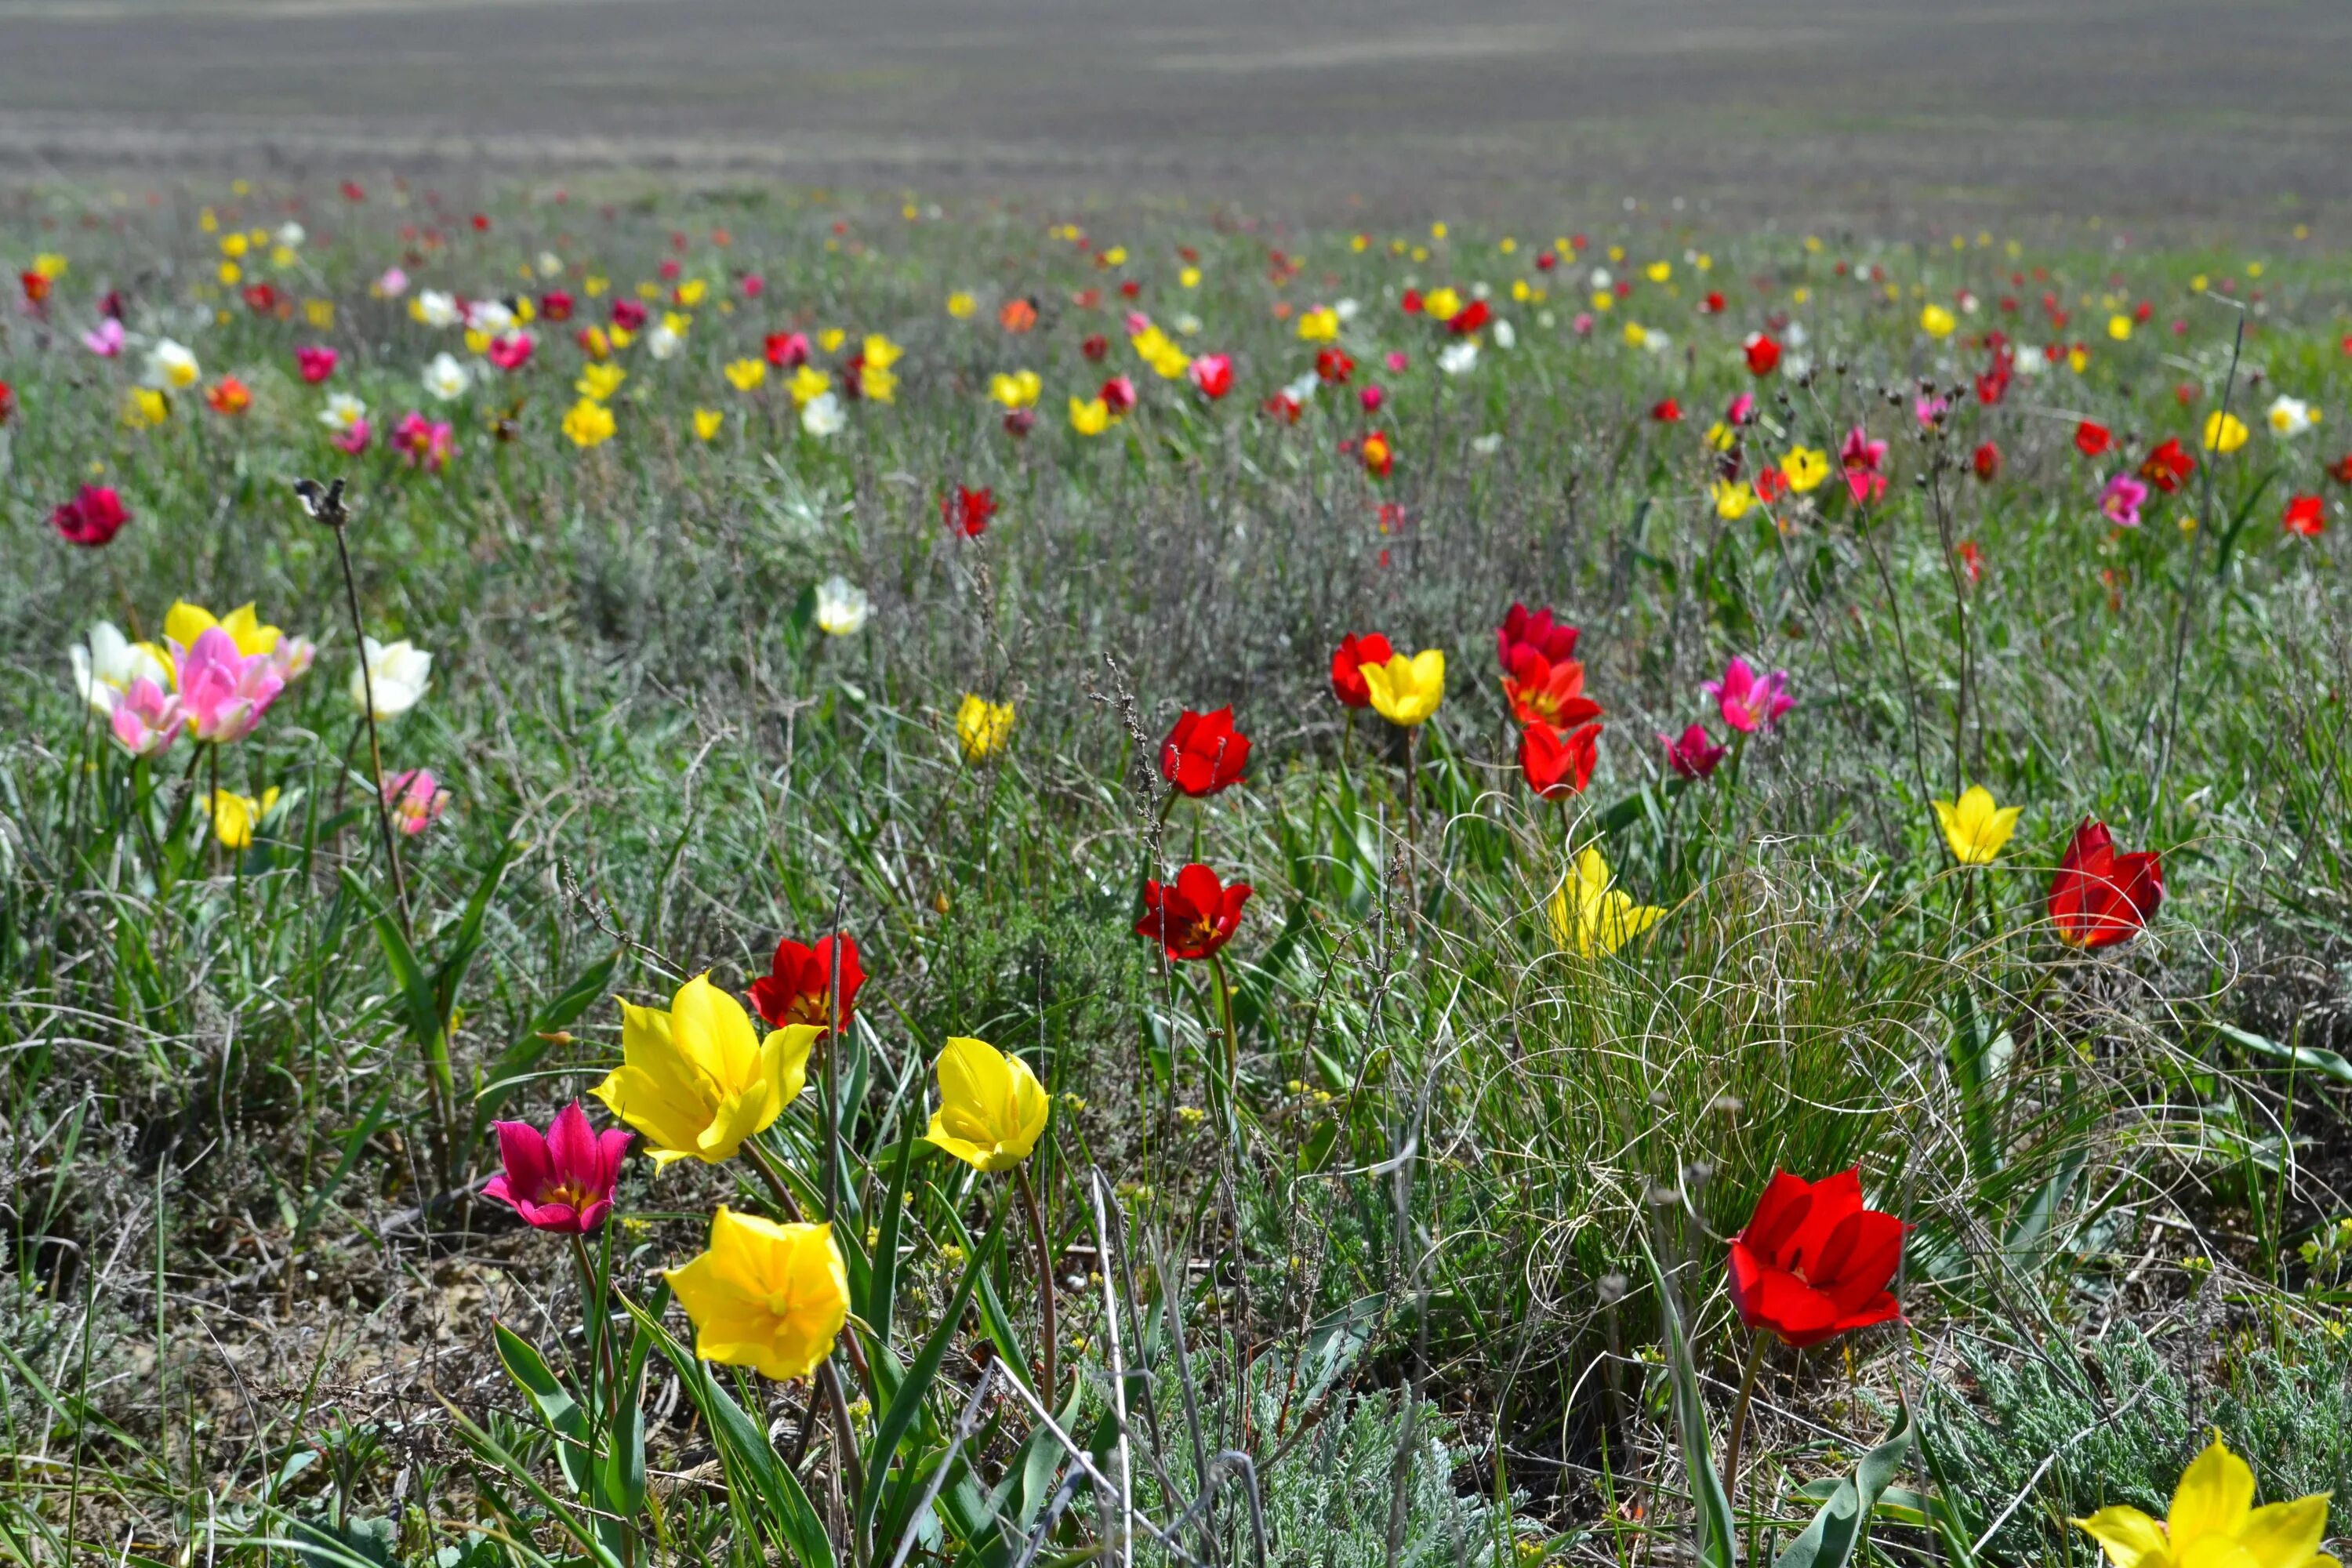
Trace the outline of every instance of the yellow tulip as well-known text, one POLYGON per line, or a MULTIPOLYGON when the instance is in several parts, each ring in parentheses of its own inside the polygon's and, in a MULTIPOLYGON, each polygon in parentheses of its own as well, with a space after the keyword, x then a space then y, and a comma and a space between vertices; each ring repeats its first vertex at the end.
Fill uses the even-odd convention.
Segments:
POLYGON ((887 370, 902 356, 903 349, 883 334, 869 334, 865 338, 862 347, 862 355, 865 365, 869 369, 887 370))
POLYGON ((174 603, 165 616, 164 637, 184 648, 191 647, 204 631, 217 626, 229 635, 241 655, 247 657, 274 651, 283 636, 279 627, 260 624, 255 604, 250 602, 216 619, 208 610, 184 599, 174 603))
POLYGON ((1024 369, 1007 374, 1000 372, 991 377, 990 396, 1010 411, 1034 405, 1042 393, 1042 380, 1034 371, 1024 369))
POLYGON ((1755 505, 1757 499, 1754 489, 1748 482, 1717 479, 1713 488, 1714 501, 1718 516, 1727 521, 1736 521, 1744 516, 1755 505))
POLYGON ((981 762, 1003 748, 1008 742, 1013 727, 1014 712, 1012 703, 993 703, 975 694, 965 694, 956 717, 958 737, 965 761, 981 762))
POLYGON ((1433 716, 1444 697, 1445 658, 1442 649, 1426 649, 1416 655, 1395 654, 1385 665, 1365 665, 1362 672, 1373 708, 1389 721, 1408 728, 1416 727, 1433 716))
POLYGON ((823 371, 805 363, 798 367, 787 388, 796 408, 802 407, 831 389, 831 378, 823 371))
POLYGON ((1307 310, 1300 314, 1296 330, 1297 337, 1303 342, 1334 342, 1339 334, 1339 320, 1335 309, 1324 307, 1307 310))
POLYGON ((1937 799, 1931 803, 1939 825, 1953 855, 1965 865, 1990 865, 2012 835, 2022 808, 2015 805, 1996 808, 1993 795, 1981 785, 1974 785, 1963 793, 1957 803, 1937 799))
POLYGON ((977 1038, 950 1037, 936 1065, 940 1103, 930 1118, 925 1140, 982 1172, 1006 1171, 1030 1157, 1047 1123, 1050 1106, 1045 1090, 1025 1063, 977 1038))
POLYGON ((2246 1463, 2225 1447, 2218 1435, 2180 1476, 2167 1520, 2161 1524, 2136 1508, 2115 1504, 2074 1522, 2098 1541, 2116 1568, 2184 1568, 2227 1564, 2231 1568, 2338 1568, 2335 1559, 2318 1549, 2326 1535, 2328 1495, 2324 1493, 2254 1509, 2255 1478, 2246 1463))
POLYGON ((170 405, 163 393, 159 390, 146 387, 136 387, 130 390, 123 407, 122 422, 126 426, 135 429, 148 428, 162 425, 169 417, 170 405))
POLYGON ((1822 484, 1830 474, 1830 462, 1826 452, 1800 446, 1791 449, 1783 459, 1781 467, 1792 491, 1800 493, 1809 492, 1822 484))
POLYGON ((761 387, 766 380, 768 367, 764 361, 750 358, 740 358, 727 363, 723 368, 723 373, 729 382, 740 392, 748 394, 761 387))
POLYGON ((2236 416, 2218 411, 2210 416, 2204 426, 2202 444, 2205 450, 2227 454, 2235 452, 2245 445, 2249 434, 2247 426, 2236 416))
POLYGON ((868 402, 886 405, 894 403, 898 379, 894 373, 882 365, 868 362, 860 368, 859 389, 861 396, 868 402))
POLYGON ((1429 291, 1423 298, 1423 312, 1432 320, 1449 321, 1463 309, 1462 296, 1451 287, 1442 286, 1429 291))
POLYGON ((698 407, 693 410, 693 429, 698 439, 706 442, 714 439, 723 427, 725 416, 721 410, 698 407))
POLYGON ((1100 396, 1083 401, 1074 395, 1069 398, 1069 416, 1072 427, 1078 434, 1090 437, 1100 434, 1108 427, 1111 417, 1108 403, 1100 396))
POLYGON ((778 1224, 721 1205, 713 1217, 708 1249, 679 1268, 665 1271, 664 1277, 696 1329, 696 1354, 715 1363, 747 1366, 775 1381, 790 1381, 809 1375, 828 1355, 847 1318, 849 1301, 845 1263, 825 1223, 778 1224))
POLYGON ((958 290, 950 294, 946 301, 946 310, 953 319, 961 320, 970 318, 976 310, 976 300, 970 292, 958 290))
POLYGON ((583 396, 567 413, 562 424, 562 432, 578 447, 583 449, 593 447, 610 438, 615 431, 614 417, 610 409, 593 398, 583 396))
POLYGON ((1562 948, 1572 946, 1580 956, 1589 958, 1615 952, 1624 942, 1646 931, 1665 913, 1662 908, 1635 905, 1629 894, 1612 885, 1612 877, 1597 847, 1589 847, 1577 858, 1574 879, 1553 895, 1548 913, 1555 938, 1562 948))
POLYGON ((1933 338, 1940 339, 1949 336, 1957 328, 1957 319, 1951 310, 1938 304, 1930 303, 1923 308, 1920 318, 1920 328, 1933 338))
POLYGON ((715 1164, 732 1157, 745 1139, 765 1130, 803 1090, 809 1050, 822 1030, 812 1025, 793 1025, 759 1037, 746 1011, 732 996, 710 984, 706 972, 679 987, 667 1012, 622 1002, 624 1063, 592 1091, 613 1113, 642 1134, 657 1168, 689 1156, 715 1164))
POLYGON ((601 403, 608 400, 618 391, 628 374, 624 367, 609 363, 592 363, 584 366, 582 374, 575 383, 575 390, 583 396, 601 403))
POLYGON ((2128 341, 2133 332, 2133 321, 2128 315, 2117 313, 2111 315, 2107 324, 2107 332, 2111 339, 2118 342, 2128 341))
POLYGON ((823 352, 829 353, 837 353, 845 342, 846 332, 841 328, 826 328, 819 333, 818 343, 823 352))
POLYGON ((1646 275, 1651 282, 1662 284, 1669 280, 1672 275, 1672 267, 1670 262, 1664 260, 1650 263, 1646 270, 1646 275))
POLYGON ((272 811, 281 792, 271 786, 257 799, 224 790, 215 790, 209 796, 208 808, 216 838, 225 847, 239 851, 250 846, 257 825, 272 811))

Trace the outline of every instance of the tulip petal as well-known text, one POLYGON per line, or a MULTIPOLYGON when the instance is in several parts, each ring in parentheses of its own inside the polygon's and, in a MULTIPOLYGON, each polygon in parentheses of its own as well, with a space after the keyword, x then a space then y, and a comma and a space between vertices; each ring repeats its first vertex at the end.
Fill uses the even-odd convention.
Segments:
POLYGON ((2253 1509, 2237 1535, 2237 1542, 2260 1568, 2301 1568, 2315 1556, 2326 1533, 2329 1498, 2326 1493, 2253 1509))
POLYGON ((1777 1171, 1756 1205, 1748 1227, 1740 1234, 1743 1244, 1763 1263, 1785 1267, 1795 1260, 1790 1243, 1803 1225, 1812 1205, 1812 1184, 1786 1171, 1777 1171))
POLYGON ((501 1121, 495 1123, 507 1191, 524 1201, 533 1200, 548 1187, 554 1165, 547 1142, 539 1131, 523 1121, 501 1121))
POLYGON ((2163 1528, 2147 1514, 2135 1508, 2116 1504, 2101 1510, 2088 1518, 2073 1521, 2099 1542, 2115 1568, 2169 1568, 2172 1560, 2163 1528))
POLYGON ((2217 1436, 2189 1466, 2179 1481, 2167 1518, 2167 1533, 2174 1552, 2182 1553, 2196 1541, 2207 1535, 2234 1537, 2248 1521, 2256 1482, 2247 1463, 2230 1450, 2217 1436))
POLYGON ((1811 1205, 1800 1229, 1790 1237, 1790 1249, 1795 1267, 1802 1268, 1811 1278, 1822 1277, 1817 1265, 1829 1237, 1842 1221, 1863 1207, 1858 1166, 1812 1183, 1811 1205))

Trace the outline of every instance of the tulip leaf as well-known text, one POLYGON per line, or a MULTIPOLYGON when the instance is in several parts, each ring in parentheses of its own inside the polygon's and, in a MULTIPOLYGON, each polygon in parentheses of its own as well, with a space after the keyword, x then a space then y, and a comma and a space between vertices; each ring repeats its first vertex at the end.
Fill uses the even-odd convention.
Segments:
POLYGON ((762 1505, 760 1520, 771 1542, 799 1568, 835 1568, 836 1559, 823 1523, 797 1479, 774 1450, 761 1427, 709 1373, 709 1367, 662 1327, 657 1318, 624 1295, 619 1297, 644 1335, 662 1351, 711 1433, 731 1482, 728 1489, 731 1501, 750 1493, 762 1505))
POLYGON ((982 1277, 999 1243, 1012 1204, 1000 1197, 990 1229, 981 1244, 968 1248, 966 1267, 953 1297, 941 1311, 937 1326, 923 1344, 886 1409, 880 1414, 865 1468, 865 1489, 856 1505, 856 1533, 869 1535, 898 1445, 914 1423, 982 1277))
POLYGON ((500 1323, 493 1323, 497 1358, 509 1376, 523 1392, 546 1425, 559 1435, 558 1458, 566 1480, 576 1494, 585 1490, 588 1479, 585 1450, 586 1421, 582 1408, 537 1349, 500 1323))
POLYGON ((1702 1388, 1676 1302, 1664 1273, 1644 1237, 1640 1245, 1657 1294, 1675 1410, 1687 1479, 1692 1492, 1699 1532, 1697 1560, 1703 1568, 1735 1568, 1737 1529, 1729 1500, 1712 1457, 1702 1388))
POLYGON ((2217 1032, 2245 1049, 2318 1073, 2340 1082, 2352 1084, 2352 1061, 2336 1052, 2322 1047, 2282 1045, 2262 1036, 2224 1025, 2216 1026, 2217 1032))
POLYGON ((1915 1433, 1910 1412, 1906 1405, 1887 1438, 1863 1457, 1852 1476, 1839 1481, 1812 1520, 1776 1560, 1775 1568, 1845 1568, 1866 1521, 1897 1472, 1911 1446, 1915 1433))

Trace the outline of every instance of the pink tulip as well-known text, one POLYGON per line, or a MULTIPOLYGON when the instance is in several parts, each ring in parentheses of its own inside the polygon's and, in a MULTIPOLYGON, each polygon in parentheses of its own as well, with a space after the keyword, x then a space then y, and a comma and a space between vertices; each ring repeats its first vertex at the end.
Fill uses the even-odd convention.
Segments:
POLYGON ((1760 679, 1742 657, 1731 658, 1720 681, 1703 682, 1703 691, 1717 701, 1723 721, 1737 732, 1746 734, 1768 728, 1795 705, 1787 689, 1788 672, 1778 669, 1760 679))
POLYGON ((532 1227, 562 1234, 587 1235, 598 1231, 611 1208, 621 1165, 634 1134, 618 1128, 596 1134, 576 1100, 557 1114, 545 1135, 524 1121, 496 1121, 504 1171, 485 1184, 485 1195, 506 1202, 532 1227))
POLYGON ((2118 473, 2110 479, 2103 490, 2099 501, 2100 511, 2112 522, 2119 528, 2137 528, 2141 521, 2140 507, 2147 501, 2149 491, 2147 484, 2126 473, 2118 473))
POLYGON ((1725 422, 1735 428, 1744 426, 1750 423, 1754 414, 1755 401, 1753 395, 1743 391, 1734 398, 1727 409, 1725 422))
POLYGON ((1693 722, 1678 739, 1660 732, 1657 738, 1665 751, 1668 764, 1674 774, 1685 779, 1702 779, 1710 775, 1727 752, 1728 747, 1713 742, 1703 725, 1693 722))
POLYGON ((205 629, 186 649, 172 643, 179 699, 196 741, 218 744, 233 743, 252 733, 288 679, 278 659, 271 653, 242 654, 228 633, 215 626, 205 629))
POLYGON ((397 773, 384 783, 383 795, 394 824, 405 837, 415 837, 436 822, 451 800, 451 792, 440 786, 430 770, 418 769, 397 773))
POLYGON ((1378 384, 1368 384, 1360 390, 1359 396, 1361 406, 1368 413, 1375 413, 1381 407, 1385 400, 1384 390, 1378 384))
POLYGON ((509 372, 516 371, 530 361, 535 347, 535 341, 530 333, 522 331, 511 331, 494 338, 488 346, 487 356, 498 368, 509 372))
POLYGON ((359 417, 336 432, 331 437, 332 444, 348 455, 356 456, 365 452, 372 439, 372 426, 365 417, 359 417))
POLYGON ((1389 352, 1383 362, 1391 374, 1402 374, 1407 370, 1409 363, 1409 357, 1402 349, 1389 352))
POLYGON ((110 317, 100 323, 98 327, 84 334, 82 341, 92 353, 103 358, 117 358, 123 349, 125 337, 123 326, 119 320, 110 317))
POLYGON ((1889 445, 1884 440, 1872 440, 1859 425, 1852 430, 1841 447, 1841 461, 1846 483, 1856 502, 1874 501, 1885 496, 1889 481, 1883 470, 1889 445))
POLYGON ((299 373, 306 384, 316 384, 329 379, 337 368, 340 357, 338 351, 331 347, 317 345, 297 346, 294 351, 299 373))
POLYGON ((132 756, 149 756, 170 748, 186 723, 179 697, 165 693, 152 679, 142 676, 134 679, 128 689, 115 696, 110 721, 114 739, 132 756))
POLYGON ((421 413, 412 409, 394 429, 389 444, 401 453, 410 468, 421 467, 433 473, 441 473, 450 454, 454 428, 448 421, 429 421, 421 413))

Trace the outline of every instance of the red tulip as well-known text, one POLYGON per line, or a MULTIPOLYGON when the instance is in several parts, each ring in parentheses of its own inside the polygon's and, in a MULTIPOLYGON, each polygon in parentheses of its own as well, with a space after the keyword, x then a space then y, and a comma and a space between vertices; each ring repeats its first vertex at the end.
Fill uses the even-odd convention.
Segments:
POLYGON ((1678 423, 1684 416, 1676 399, 1669 397, 1660 401, 1652 406, 1649 416, 1654 421, 1663 423, 1678 423))
POLYGON ((93 548, 110 543, 131 516, 112 487, 84 485, 73 500, 59 504, 51 513, 51 523, 61 537, 72 544, 93 548))
POLYGON ((2074 438, 2075 446, 2084 456, 2095 458, 2105 452, 2112 444, 2112 435, 2105 426, 2086 419, 2078 423, 2074 438))
POLYGON ((560 289, 551 289, 541 295, 540 301, 540 314, 551 323, 565 323, 572 318, 575 306, 574 299, 569 292, 560 289))
MULTIPOLYGON (((753 981, 748 994, 753 1008, 772 1028, 799 1024, 830 1029, 834 1020, 830 997, 833 980, 834 938, 828 934, 811 947, 788 938, 779 941, 769 974, 753 981)), ((844 932, 841 940, 839 1021, 845 1026, 853 1016, 856 995, 865 979, 855 938, 844 932)))
POLYGON ((2283 513, 2283 525, 2287 531, 2307 538, 2315 538, 2325 532, 2324 502, 2320 496, 2315 494, 2293 497, 2283 513))
POLYGON ((1355 367, 1354 360, 1343 351, 1337 348, 1327 347, 1318 351, 1316 360, 1316 371, 1319 379, 1328 384, 1336 385, 1348 384, 1355 367))
POLYGON ((1138 395, 1132 378, 1122 374, 1109 378, 1101 386, 1098 395, 1114 416, 1125 415, 1135 407, 1138 395))
POLYGON ((1503 678, 1503 688, 1517 720, 1523 724, 1544 723, 1563 728, 1582 723, 1601 716, 1601 707, 1582 694, 1583 667, 1580 661, 1569 658, 1550 662, 1531 646, 1522 645, 1514 651, 1511 673, 1503 678))
POLYGON ((807 363, 812 349, 806 334, 796 331, 767 333, 764 340, 764 355, 770 364, 782 369, 795 369, 807 363))
POLYGON ((1522 731, 1518 757, 1528 785, 1540 797, 1549 802, 1586 789, 1597 762, 1597 742, 1602 726, 1590 722, 1570 733, 1544 722, 1527 723, 1522 731))
POLYGON ((1335 697, 1348 708, 1361 709, 1370 705, 1370 691, 1361 671, 1364 665, 1385 666, 1395 655, 1390 642, 1381 633, 1346 636, 1333 655, 1331 665, 1331 682, 1335 697))
POLYGON ((5 426, 14 414, 16 405, 13 390, 5 381, 0 381, 0 426, 5 426))
POLYGON ((649 318, 648 309, 642 302, 626 298, 616 298, 609 308, 612 323, 633 333, 644 329, 649 318))
POLYGON ((1750 1329, 1769 1329, 1791 1347, 1816 1345, 1845 1332, 1899 1317, 1901 1308, 1886 1288, 1900 1260, 1904 1226, 1895 1217, 1864 1207, 1857 1168, 1813 1183, 1777 1171, 1746 1226, 1731 1243, 1728 1289, 1742 1320, 1750 1329))
POLYGON ((1490 317, 1489 308, 1486 300, 1474 299, 1460 309, 1446 322, 1448 330, 1455 335, 1466 336, 1486 325, 1490 317))
POLYGON ((506 1202, 532 1227, 562 1234, 583 1235, 596 1233, 609 1212, 624 1157, 634 1135, 624 1128, 595 1133, 576 1100, 557 1114, 545 1135, 524 1121, 496 1121, 504 1170, 485 1184, 485 1195, 506 1202))
POLYGON ((1410 315, 1422 313, 1423 307, 1423 297, 1418 289, 1408 288, 1401 297, 1400 307, 1403 312, 1410 315))
POLYGON ((1548 661, 1555 663, 1573 657, 1580 629, 1558 618, 1549 606, 1531 612, 1523 604, 1515 602, 1497 629, 1498 658, 1507 670, 1512 668, 1516 652, 1521 646, 1531 647, 1548 661))
POLYGON ((1082 354, 1089 361, 1099 361, 1107 355, 1108 348, 1108 337, 1099 332, 1087 337, 1081 344, 1082 354))
POLYGON ((1363 463, 1368 474, 1376 479, 1386 479, 1391 471, 1394 458, 1393 447, 1383 431, 1374 430, 1364 437, 1360 449, 1363 463))
POLYGON ((1232 362, 1229 355, 1219 353, 1200 356, 1192 362, 1187 373, 1193 384, 1211 401, 1219 400, 1230 391, 1233 382, 1232 362))
POLYGON ((1160 750, 1161 776, 1183 794, 1196 798, 1216 794, 1241 779, 1252 746, 1249 738, 1235 728, 1230 705, 1207 714, 1183 710, 1160 750))
POLYGON ((1981 481, 1990 482, 1997 477, 2001 467, 2002 456, 1997 445, 1987 440, 1976 448, 1973 458, 1974 472, 1981 481))
POLYGON ((1768 334, 1759 332, 1749 335, 1745 347, 1746 363, 1752 374, 1760 377, 1769 374, 1780 363, 1782 354, 1780 345, 1768 334))
POLYGON ((20 273, 20 283, 26 303, 31 306, 39 307, 47 300, 52 290, 52 279, 46 274, 37 270, 25 270, 20 273))
POLYGON ((991 488, 971 489, 960 485, 941 497, 941 517, 950 529, 968 538, 977 538, 983 532, 998 507, 991 488))
POLYGON ((1138 934, 1160 942, 1170 962, 1194 961, 1209 958, 1230 940, 1237 929, 1243 910, 1253 890, 1247 883, 1223 884, 1214 871, 1205 864, 1194 863, 1183 867, 1171 885, 1148 879, 1144 891, 1144 914, 1134 928, 1138 934))
POLYGON ((2122 942, 2139 933, 2160 904, 2164 892, 2159 855, 2152 851, 2116 855, 2108 828, 2102 823, 2085 817, 2075 832, 2051 885, 2047 909, 2063 942, 2088 952, 2122 942))
POLYGON ((2197 461, 2183 449, 2179 437, 2169 437, 2151 451, 2140 466, 2139 475, 2158 491, 2170 494, 2195 470, 2197 461))
POLYGON ((1727 752, 1729 747, 1714 743, 1703 724, 1694 722, 1677 738, 1660 733, 1657 738, 1665 751, 1668 766, 1675 774, 1685 779, 1703 779, 1709 776, 1727 752))

